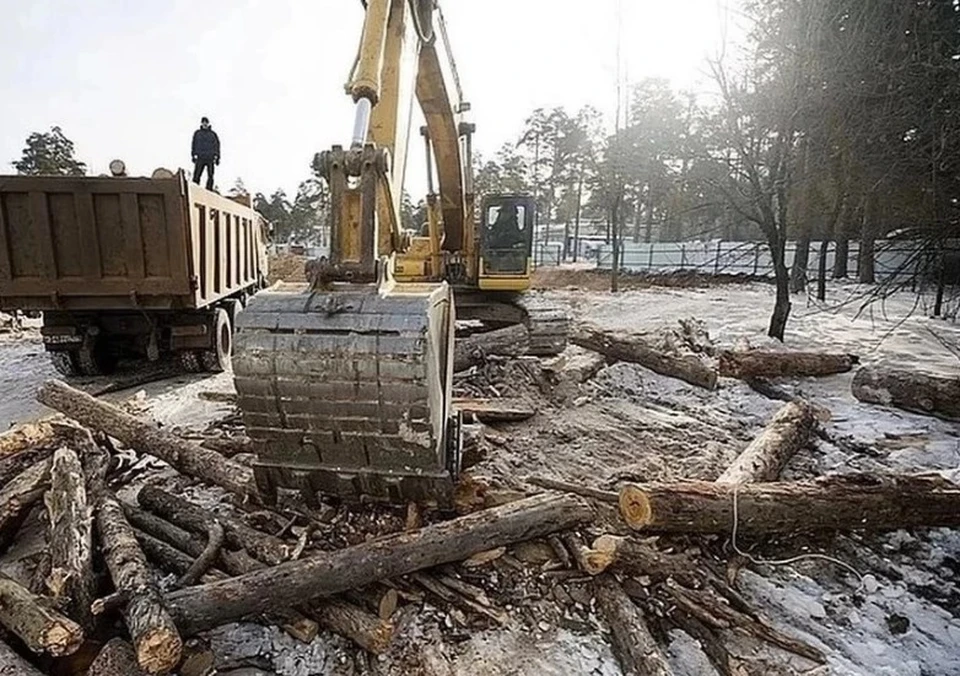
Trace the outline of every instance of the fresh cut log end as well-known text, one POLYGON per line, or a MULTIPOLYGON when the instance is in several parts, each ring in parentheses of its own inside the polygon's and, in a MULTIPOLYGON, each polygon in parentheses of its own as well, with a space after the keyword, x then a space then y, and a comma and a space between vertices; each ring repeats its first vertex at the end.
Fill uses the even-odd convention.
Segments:
POLYGON ((584 556, 585 569, 588 574, 596 576, 607 570, 616 560, 618 548, 623 540, 623 537, 606 534, 595 539, 592 544, 592 548, 587 551, 584 556))
POLYGON ((79 649, 84 639, 83 632, 79 625, 68 620, 54 623, 47 628, 43 635, 43 641, 49 654, 56 657, 71 655, 79 649))
POLYGON ((135 650, 138 665, 145 671, 151 674, 163 674, 168 673, 174 669, 180 661, 182 653, 182 641, 177 631, 166 627, 158 627, 147 631, 136 641, 135 650))
POLYGON ((646 492, 634 485, 628 485, 621 489, 619 496, 619 504, 621 513, 628 526, 636 530, 642 529, 651 523, 653 515, 649 497, 646 492))

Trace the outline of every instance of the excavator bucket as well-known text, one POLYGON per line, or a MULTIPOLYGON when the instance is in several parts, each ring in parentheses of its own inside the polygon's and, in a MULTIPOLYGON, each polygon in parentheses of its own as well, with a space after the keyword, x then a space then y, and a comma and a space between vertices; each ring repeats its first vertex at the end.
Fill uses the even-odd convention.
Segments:
POLYGON ((459 463, 459 425, 450 408, 455 314, 451 289, 447 284, 407 284, 391 287, 343 283, 330 285, 328 290, 312 292, 304 285, 279 285, 258 294, 238 317, 234 369, 236 386, 247 432, 259 457, 254 469, 260 489, 269 500, 279 487, 299 489, 307 495, 326 494, 352 501, 414 502, 449 507, 459 463))

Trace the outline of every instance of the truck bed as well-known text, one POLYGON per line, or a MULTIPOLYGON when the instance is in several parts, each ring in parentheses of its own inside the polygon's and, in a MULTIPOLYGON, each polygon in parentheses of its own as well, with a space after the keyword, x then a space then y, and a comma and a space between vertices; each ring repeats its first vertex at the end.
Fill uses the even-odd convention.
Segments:
POLYGON ((254 285, 266 275, 262 219, 253 209, 187 182, 182 172, 170 179, 36 176, 0 176, 0 310, 27 310, 195 309, 204 307, 254 285))

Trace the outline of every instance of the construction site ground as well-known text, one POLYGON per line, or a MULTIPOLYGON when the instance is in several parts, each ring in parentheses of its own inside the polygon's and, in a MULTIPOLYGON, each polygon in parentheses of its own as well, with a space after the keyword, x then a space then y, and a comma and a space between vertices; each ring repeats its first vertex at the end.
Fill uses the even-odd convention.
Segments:
MULTIPOLYGON (((738 381, 723 379, 717 391, 704 390, 624 362, 607 367, 577 389, 554 388, 528 360, 493 359, 455 380, 461 395, 522 399, 538 412, 527 421, 489 426, 466 471, 499 488, 533 493, 528 477, 550 478, 611 490, 622 480, 716 479, 780 406, 738 381)), ((746 673, 799 673, 930 676, 960 673, 960 536, 949 529, 872 535, 798 536, 736 543, 755 560, 740 572, 739 588, 776 627, 822 649, 829 661, 822 667, 743 637, 731 636, 729 646, 744 659, 746 673), (816 558, 778 562, 813 552, 839 560, 816 558)), ((455 567, 466 580, 483 589, 507 618, 503 624, 426 599, 402 605, 394 648, 380 657, 369 656, 345 640, 325 632, 308 645, 273 627, 250 623, 226 625, 204 636, 203 645, 215 658, 220 673, 303 675, 314 674, 620 674, 584 576, 554 574, 549 546, 527 543, 475 568, 455 567)), ((765 333, 774 298, 774 287, 760 281, 627 278, 620 294, 609 294, 606 278, 591 271, 569 270, 540 273, 537 291, 569 307, 575 320, 604 328, 655 334, 691 317, 702 322, 716 346, 773 346, 765 333)), ((840 446, 818 439, 791 461, 782 478, 793 479, 854 471, 938 472, 960 480, 960 425, 858 402, 850 393, 851 374, 779 382, 785 389, 830 410, 830 420, 821 423, 840 446)), ((866 307, 862 287, 832 283, 826 304, 796 295, 784 347, 850 352, 866 363, 880 360, 951 377, 960 374, 960 328, 952 321, 930 318, 926 300, 904 291, 866 307)), ((179 376, 104 395, 117 402, 126 400, 167 427, 194 438, 243 433, 234 405, 230 373, 213 376, 179 376)), ((44 379, 55 377, 36 330, 28 327, 0 337, 0 428, 48 414, 32 397, 44 379)), ((403 509, 340 509, 322 537, 338 547, 404 527, 403 509)), ((678 630, 671 631, 668 656, 676 674, 698 675, 715 673, 695 640, 678 630)), ((191 485, 167 469, 167 484, 213 509, 228 509, 219 492, 191 485)), ((165 473, 161 462, 132 458, 130 471, 154 478, 165 473)), ((717 538, 715 549, 733 554, 729 538, 717 538)), ((84 385, 94 390, 105 381, 99 378, 84 385)))

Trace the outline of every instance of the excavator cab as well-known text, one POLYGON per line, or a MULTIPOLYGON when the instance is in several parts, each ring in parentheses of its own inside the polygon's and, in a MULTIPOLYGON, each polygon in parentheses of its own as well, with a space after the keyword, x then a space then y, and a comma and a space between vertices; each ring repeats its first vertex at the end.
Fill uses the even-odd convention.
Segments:
POLYGON ((521 290, 528 288, 532 264, 531 258, 536 205, 533 197, 520 195, 499 195, 485 198, 482 204, 481 217, 479 283, 480 289, 521 290))

